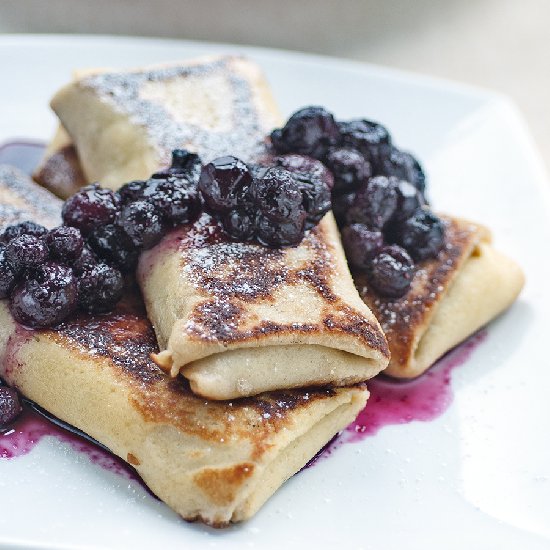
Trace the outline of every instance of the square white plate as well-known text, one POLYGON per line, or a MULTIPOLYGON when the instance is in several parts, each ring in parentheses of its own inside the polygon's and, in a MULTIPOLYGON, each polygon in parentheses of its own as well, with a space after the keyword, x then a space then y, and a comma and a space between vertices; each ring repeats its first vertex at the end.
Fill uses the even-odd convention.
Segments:
POLYGON ((437 80, 351 62, 292 53, 211 44, 104 37, 45 37, 5 36, 0 38, 0 141, 16 137, 49 139, 56 122, 47 105, 52 93, 69 78, 73 68, 101 66, 124 67, 185 58, 205 53, 242 52, 257 60, 265 70, 285 115, 306 104, 323 104, 342 118, 366 116, 381 121, 390 128, 397 144, 416 153, 428 169, 430 198, 437 209, 483 222, 494 231, 497 246, 522 263, 528 284, 514 307, 489 327, 489 336, 465 365, 453 372, 454 401, 448 410, 434 421, 389 426, 360 443, 343 445, 329 458, 289 480, 250 522, 221 531, 186 523, 133 482, 106 471, 55 439, 45 439, 29 454, 16 460, 0 460, 0 546, 31 548, 200 548, 292 548, 296 546, 387 549, 518 548, 550 548, 550 372, 546 347, 546 314, 550 309, 549 277, 550 203, 546 175, 521 118, 507 99, 495 94, 437 80))

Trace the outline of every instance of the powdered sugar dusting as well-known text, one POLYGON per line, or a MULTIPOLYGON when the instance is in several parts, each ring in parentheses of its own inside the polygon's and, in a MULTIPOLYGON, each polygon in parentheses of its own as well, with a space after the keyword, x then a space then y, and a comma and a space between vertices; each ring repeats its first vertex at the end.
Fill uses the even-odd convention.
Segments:
POLYGON ((231 66, 234 57, 224 57, 210 62, 187 66, 172 66, 125 73, 105 73, 91 76, 81 80, 80 85, 95 91, 103 101, 109 102, 117 112, 130 116, 131 120, 145 129, 152 143, 158 150, 162 166, 168 166, 172 149, 186 146, 200 153, 204 160, 208 161, 220 156, 233 154, 238 150, 240 158, 246 161, 256 160, 265 152, 264 136, 270 129, 263 124, 259 113, 255 108, 250 83, 231 66), (144 85, 154 83, 165 83, 177 79, 204 78, 213 75, 221 75, 228 84, 231 92, 228 98, 221 91, 216 105, 225 119, 230 122, 227 130, 217 131, 197 125, 176 120, 162 103, 145 98, 141 95, 144 85))

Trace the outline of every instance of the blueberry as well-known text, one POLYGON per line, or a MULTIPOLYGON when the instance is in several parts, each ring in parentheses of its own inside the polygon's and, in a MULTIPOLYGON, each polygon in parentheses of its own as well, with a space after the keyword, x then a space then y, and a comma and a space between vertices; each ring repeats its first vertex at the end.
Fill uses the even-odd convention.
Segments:
POLYGON ((132 271, 137 264, 138 256, 138 251, 134 246, 130 239, 123 229, 119 226, 114 224, 111 224, 98 227, 95 231, 91 233, 88 239, 89 244, 93 251, 101 258, 107 261, 107 263, 113 263, 124 272, 132 271))
POLYGON ((99 263, 84 271, 78 279, 78 303, 81 309, 87 312, 94 313, 100 313, 109 311, 120 299, 122 295, 124 284, 123 278, 121 272, 117 269, 104 263, 99 263))
POLYGON ((6 298, 14 287, 17 279, 17 273, 9 262, 6 257, 6 247, 4 244, 0 244, 0 299, 6 298))
POLYGON ((185 176, 170 176, 163 179, 152 179, 148 181, 143 193, 143 199, 151 203, 164 222, 170 225, 175 225, 188 223, 195 220, 200 213, 202 207, 197 185, 185 176))
POLYGON ((5 227, 0 233, 0 243, 7 243, 13 239, 22 235, 31 235, 36 237, 40 237, 49 231, 43 226, 30 221, 25 221, 23 222, 5 227))
POLYGON ((256 232, 257 238, 261 244, 272 247, 291 246, 299 244, 304 236, 306 213, 302 210, 296 213, 288 222, 275 222, 259 214, 256 220, 256 232))
POLYGON ((382 176, 378 176, 370 179, 359 188, 354 202, 349 209, 346 218, 348 224, 357 223, 363 224, 373 229, 381 230, 394 214, 397 207, 397 193, 395 188, 397 184, 397 180, 382 176))
POLYGON ((400 180, 395 187, 397 195, 397 208, 395 214, 396 219, 400 220, 404 220, 410 217, 421 207, 425 205, 425 200, 421 194, 414 185, 409 182, 404 180, 400 180))
POLYGON ((378 174, 389 176, 394 176, 398 178, 409 182, 423 195, 425 191, 426 180, 425 175, 421 166, 415 157, 411 154, 392 147, 390 154, 380 158, 376 168, 378 174))
POLYGON ((138 200, 142 198, 144 189, 147 183, 145 180, 137 180, 126 183, 118 190, 119 198, 120 196, 121 205, 125 205, 138 200))
POLYGON ((200 175, 198 187, 204 198, 206 203, 211 210, 221 212, 227 212, 237 207, 242 196, 246 194, 252 182, 252 177, 246 164, 232 155, 216 159, 203 167, 200 175))
POLYGON ((349 147, 333 147, 328 152, 325 161, 328 167, 333 174, 335 182, 333 192, 339 194, 349 192, 356 189, 362 183, 371 176, 372 172, 370 163, 366 160, 364 155, 357 150, 349 147))
POLYGON ((141 200, 129 204, 123 207, 115 223, 123 229, 135 248, 142 248, 146 249, 150 248, 159 242, 163 234, 163 225, 160 217, 151 203, 141 200))
POLYGON ((120 196, 109 189, 102 189, 97 183, 84 188, 80 191, 65 201, 62 211, 62 217, 65 224, 80 229, 83 234, 87 235, 99 226, 109 224, 113 222, 118 212, 120 205, 120 196))
POLYGON ((348 262, 356 269, 364 271, 370 268, 371 261, 374 256, 383 246, 383 236, 381 232, 370 230, 367 226, 359 224, 353 224, 343 228, 341 233, 342 241, 348 262))
POLYGON ((77 284, 71 268, 50 262, 46 262, 35 270, 34 276, 17 286, 12 294, 10 302, 10 310, 15 320, 22 324, 32 327, 46 327, 55 325, 59 323, 74 311, 77 305, 77 284))
POLYGON ((405 248, 416 261, 420 261, 436 257, 443 246, 444 242, 444 226, 442 220, 430 211, 422 209, 418 209, 412 216, 399 225, 396 231, 396 242, 405 248))
POLYGON ((280 156, 274 159, 275 164, 284 168, 297 176, 304 175, 310 178, 315 178, 323 182, 328 188, 332 190, 334 186, 334 179, 332 174, 322 162, 314 158, 302 155, 292 154, 287 154, 289 155, 280 156))
POLYGON ((255 203, 258 208, 266 218, 278 222, 287 221, 294 215, 296 211, 302 208, 302 194, 296 181, 291 173, 283 168, 279 167, 272 167, 267 171, 262 179, 258 179, 254 181, 251 187, 251 195, 255 203))
POLYGON ((340 195, 333 196, 332 201, 332 207, 334 216, 339 227, 346 225, 347 221, 347 216, 348 212, 355 202, 356 196, 354 192, 351 192, 340 195))
POLYGON ((10 426, 17 419, 21 413, 22 409, 17 391, 15 389, 7 387, 0 387, 0 430, 4 430, 10 426))
POLYGON ((195 183, 197 183, 201 172, 202 164, 200 157, 196 154, 184 149, 176 149, 172 151, 172 162, 168 172, 171 174, 177 175, 182 174, 187 176, 195 183))
POLYGON ((299 110, 292 115, 282 129, 274 131, 271 136, 272 143, 277 152, 282 153, 291 152, 311 156, 317 158, 322 158, 330 146, 336 144, 340 138, 338 127, 332 114, 322 107, 316 106, 311 106, 299 110))
POLYGON ((18 273, 26 269, 31 269, 39 266, 48 259, 48 248, 41 238, 27 234, 25 234, 11 240, 6 246, 5 253, 6 260, 10 263, 14 270, 18 273))
POLYGON ((222 216, 222 225, 224 229, 232 239, 241 242, 247 241, 254 237, 255 229, 255 217, 253 213, 244 209, 236 209, 222 216))
POLYGON ((80 232, 77 228, 66 226, 62 226, 50 230, 44 238, 49 250, 51 258, 67 265, 72 265, 81 255, 84 245, 84 241, 80 232))
POLYGON ((380 159, 389 156, 391 149, 391 138, 387 128, 376 122, 362 119, 352 120, 353 121, 339 122, 338 125, 343 145, 349 146, 361 152, 373 167, 378 165, 380 159))
POLYGON ((382 248, 371 262, 368 277, 368 281, 376 292, 381 295, 390 298, 397 298, 402 296, 409 290, 414 274, 414 264, 408 253, 403 249, 396 245, 390 245, 382 248))
POLYGON ((78 275, 91 268, 98 263, 98 261, 95 255, 87 245, 85 245, 78 259, 73 263, 72 267, 74 274, 78 275))

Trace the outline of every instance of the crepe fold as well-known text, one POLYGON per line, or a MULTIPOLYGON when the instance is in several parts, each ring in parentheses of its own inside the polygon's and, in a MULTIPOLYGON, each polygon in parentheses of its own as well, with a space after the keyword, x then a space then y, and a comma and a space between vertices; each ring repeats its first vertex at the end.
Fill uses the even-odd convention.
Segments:
POLYGON ((464 220, 445 216, 445 245, 437 258, 420 263, 409 292, 397 300, 390 300, 378 295, 370 288, 364 275, 354 274, 355 283, 360 294, 379 320, 388 340, 392 359, 384 374, 400 378, 412 378, 420 375, 444 354, 470 336, 509 307, 516 299, 524 284, 524 275, 517 264, 492 246, 490 232, 484 226, 464 220))
MULTIPOLYGON (((31 330, 17 324, 10 315, 6 300, 0 302, 0 376, 50 413, 90 435, 133 466, 153 493, 187 520, 199 520, 217 527, 249 518, 284 481, 300 469, 337 433, 352 421, 365 404, 369 393, 364 387, 300 390, 272 393, 233 402, 211 402, 194 395, 187 386, 167 376, 149 357, 158 350, 154 334, 137 291, 131 291, 111 314, 74 316, 55 330, 31 330)), ((0 227, 32 217, 51 227, 59 223, 60 202, 13 169, 0 167, 0 227)))
MULTIPOLYGON (((297 247, 273 250, 256 244, 231 242, 206 213, 195 223, 176 229, 155 248, 141 255, 138 279, 162 352, 157 357, 158 364, 175 376, 180 372, 188 379, 193 391, 210 399, 233 399, 278 389, 325 385, 342 386, 363 382, 384 369, 390 359, 386 339, 375 317, 359 298, 348 269, 332 214, 328 214, 297 247)), ((268 86, 256 64, 242 58, 224 57, 196 61, 182 66, 93 75, 73 82, 56 94, 51 104, 75 143, 87 177, 115 186, 131 179, 142 179, 168 164, 171 150, 183 146, 199 153, 205 162, 230 153, 250 162, 265 161, 269 156, 265 137, 280 119, 268 86)))

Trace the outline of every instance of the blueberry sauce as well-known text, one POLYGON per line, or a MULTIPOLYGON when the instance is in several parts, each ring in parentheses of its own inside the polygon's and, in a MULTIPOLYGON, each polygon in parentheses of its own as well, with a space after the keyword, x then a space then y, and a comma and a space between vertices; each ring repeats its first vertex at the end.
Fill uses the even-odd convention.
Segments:
POLYGON ((485 341, 488 334, 486 330, 482 330, 448 353, 426 372, 418 378, 411 381, 398 381, 385 376, 378 376, 367 383, 370 394, 366 407, 361 411, 355 421, 325 446, 305 467, 313 466, 319 458, 326 458, 344 444, 359 442, 366 438, 375 435, 383 426, 405 424, 415 421, 432 421, 445 412, 453 400, 453 394, 451 382, 451 372, 457 367, 467 362, 477 347, 485 341))

